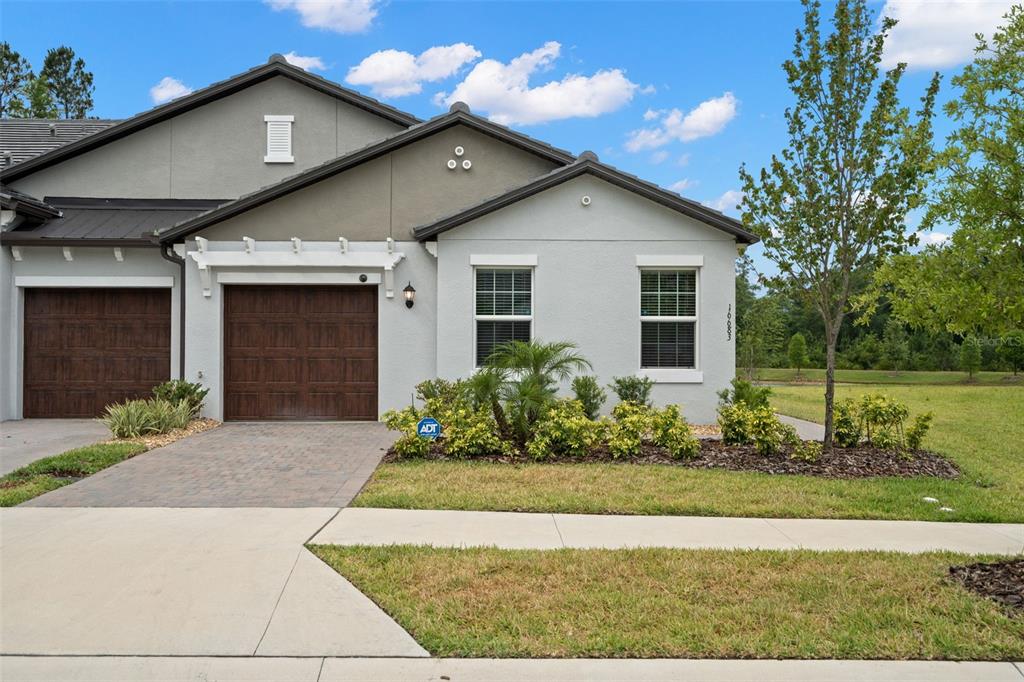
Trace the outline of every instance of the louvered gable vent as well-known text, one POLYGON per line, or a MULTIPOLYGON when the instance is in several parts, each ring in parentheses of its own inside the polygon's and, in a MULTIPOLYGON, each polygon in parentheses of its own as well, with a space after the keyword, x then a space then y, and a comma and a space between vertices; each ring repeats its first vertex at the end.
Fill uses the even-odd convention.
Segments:
POLYGON ((264 119, 267 127, 267 146, 265 158, 265 163, 290 163, 294 162, 292 150, 292 127, 294 120, 294 116, 288 115, 266 115, 264 119))

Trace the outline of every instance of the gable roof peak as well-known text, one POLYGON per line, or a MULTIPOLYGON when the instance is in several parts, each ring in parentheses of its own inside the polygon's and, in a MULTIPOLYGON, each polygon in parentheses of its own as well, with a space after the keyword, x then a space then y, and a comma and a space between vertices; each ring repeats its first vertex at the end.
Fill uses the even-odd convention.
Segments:
POLYGON ((287 64, 289 63, 284 55, 277 53, 272 53, 268 59, 267 63, 270 64, 276 63, 287 64))
POLYGON ((586 161, 599 162, 598 155, 594 152, 590 150, 584 150, 578 157, 578 161, 586 161))
POLYGON ((469 114, 472 113, 470 108, 468 104, 462 101, 455 101, 449 108, 449 113, 461 112, 469 114))

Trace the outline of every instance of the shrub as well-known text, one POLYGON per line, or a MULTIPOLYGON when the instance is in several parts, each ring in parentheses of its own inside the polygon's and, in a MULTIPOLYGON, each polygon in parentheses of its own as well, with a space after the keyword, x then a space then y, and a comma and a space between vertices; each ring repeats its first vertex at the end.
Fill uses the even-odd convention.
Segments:
POLYGON ((440 378, 424 380, 415 386, 416 396, 425 403, 430 400, 439 399, 450 402, 463 399, 468 395, 467 381, 461 380, 450 381, 440 378))
POLYGON ((772 390, 766 386, 758 386, 750 382, 736 377, 731 382, 732 389, 724 389, 718 393, 720 404, 730 404, 743 403, 752 408, 756 408, 769 405, 769 398, 772 390))
POLYGON ((720 405, 718 411, 718 422, 722 432, 722 439, 725 444, 746 444, 752 441, 752 413, 745 403, 740 403, 720 405))
POLYGON ((795 447, 799 444, 799 440, 793 427, 783 424, 769 407, 762 407, 751 411, 750 424, 750 431, 751 439, 758 453, 764 456, 772 455, 781 451, 783 445, 787 444, 795 447))
POLYGON ((398 431, 402 434, 393 445, 395 452, 401 457, 423 457, 429 452, 430 441, 419 437, 416 432, 416 426, 422 415, 412 406, 398 411, 390 409, 381 416, 388 429, 398 431))
POLYGON ((933 419, 933 413, 928 412, 918 415, 915 419, 913 425, 906 432, 906 447, 911 450, 918 450, 922 447, 924 438, 930 428, 931 423, 933 419))
POLYGON ((693 434, 689 425, 681 415, 677 405, 669 405, 652 415, 652 425, 653 439, 656 444, 667 449, 674 458, 691 458, 697 456, 700 450, 700 445, 698 440, 693 434))
POLYGON ((902 445, 903 425, 909 414, 909 410, 906 404, 882 394, 866 394, 861 397, 858 407, 858 413, 863 436, 869 444, 880 448, 895 447, 902 445))
POLYGON ((197 415, 202 408, 205 398, 210 389, 204 389, 201 384, 179 379, 164 382, 154 387, 153 393, 156 398, 172 403, 184 402, 188 407, 190 417, 197 415))
POLYGON ((817 462, 820 458, 822 453, 823 447, 822 443, 818 441, 802 441, 793 449, 790 455, 791 459, 809 462, 817 462))
POLYGON ((652 430, 653 424, 653 417, 651 409, 645 405, 630 401, 619 402, 612 412, 613 420, 608 426, 607 438, 609 450, 614 457, 633 456, 639 454, 644 440, 652 430))
POLYGON ((553 404, 536 426, 533 436, 527 446, 527 452, 534 460, 543 460, 554 454, 573 456, 584 456, 603 439, 605 427, 603 422, 594 421, 588 417, 580 400, 562 400, 553 404))
POLYGON ((861 441, 861 430, 859 421, 856 411, 856 407, 853 400, 848 398, 835 404, 833 412, 834 442, 841 447, 855 447, 861 441))
POLYGON ((131 400, 107 406, 100 421, 108 427, 115 438, 136 438, 148 435, 165 433, 174 429, 186 427, 191 418, 190 405, 184 401, 174 403, 158 398, 145 400, 131 400))
POLYGON ((440 442, 445 453, 451 457, 464 458, 493 454, 503 454, 509 451, 509 444, 500 438, 492 418, 485 410, 474 409, 465 401, 458 401, 445 410, 434 403, 441 401, 437 398, 427 403, 435 415, 440 414, 443 431, 440 442))
POLYGON ((576 376, 572 382, 572 388, 576 399, 581 405, 584 413, 591 420, 596 420, 607 397, 606 393, 600 386, 595 376, 576 376))
POLYGON ((613 377, 612 383, 609 386, 617 396, 621 402, 627 402, 650 407, 651 405, 650 394, 654 384, 653 380, 647 377, 629 376, 613 377))

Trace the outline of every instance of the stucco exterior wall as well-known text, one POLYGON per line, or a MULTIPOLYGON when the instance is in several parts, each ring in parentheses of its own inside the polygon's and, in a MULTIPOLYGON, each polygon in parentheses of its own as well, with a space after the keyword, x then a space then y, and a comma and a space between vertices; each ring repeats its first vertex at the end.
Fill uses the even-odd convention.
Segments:
POLYGON ((399 125, 283 77, 278 76, 248 88, 11 183, 14 188, 35 196, 74 196, 130 198, 235 198, 404 129, 399 125), (266 130, 264 115, 294 115, 293 132, 294 163, 265 164, 266 130))
POLYGON ((66 262, 60 247, 21 247, 22 261, 12 261, 9 248, 2 249, 3 256, 0 260, 0 314, 5 323, 0 351, 0 362, 3 368, 0 374, 0 419, 20 419, 22 414, 23 301, 25 289, 14 286, 16 277, 29 276, 53 278, 82 277, 98 278, 95 285, 113 287, 126 286, 124 278, 151 277, 156 276, 173 278, 174 284, 171 290, 171 305, 170 378, 177 376, 179 359, 179 272, 176 266, 161 258, 156 248, 123 248, 123 262, 116 262, 112 248, 90 247, 75 247, 72 251, 73 261, 66 262))
MULTIPOLYGON (((697 369, 703 376, 699 383, 658 382, 652 394, 657 404, 679 403, 690 421, 706 424, 715 420, 716 392, 728 385, 735 372, 734 327, 730 316, 734 307, 734 278, 735 242, 729 235, 597 179, 585 175, 438 236, 438 375, 446 378, 465 377, 474 370, 474 275, 469 256, 502 254, 535 255, 533 333, 538 340, 573 340, 592 363, 602 385, 615 376, 640 374, 639 255, 704 256, 704 265, 698 269, 698 346, 697 369), (582 206, 581 197, 591 196, 591 206, 582 206)), ((604 407, 607 411, 615 404, 612 396, 604 407)))
MULTIPOLYGON (((406 256, 394 269, 395 297, 388 299, 383 285, 366 284, 378 287, 378 413, 408 405, 416 383, 435 375, 436 339, 436 260, 418 242, 397 242, 394 249, 406 256), (410 281, 418 291, 413 309, 406 308, 401 290, 410 281)), ((197 265, 189 259, 186 268, 186 380, 202 382, 209 390, 203 414, 216 419, 223 419, 223 300, 224 284, 217 283, 217 274, 224 272, 243 272, 247 270, 215 269, 211 279, 211 296, 204 298, 197 265)), ((265 272, 286 273, 292 278, 310 277, 309 284, 315 283, 312 278, 328 269, 281 268, 265 272)), ((241 249, 240 244, 210 242, 210 250, 241 249)), ((336 242, 320 245, 306 242, 303 249, 337 248, 336 242)), ((370 248, 370 244, 353 242, 349 246, 351 251, 370 248)), ((290 244, 266 245, 266 248, 290 248, 290 244)), ((189 241, 188 250, 195 250, 194 242, 189 241)), ((381 274, 380 270, 366 270, 367 273, 381 274)), ((373 247, 381 247, 379 241, 373 247)))
POLYGON ((518 186, 553 169, 554 163, 461 125, 457 125, 375 160, 356 167, 204 230, 198 234, 212 240, 238 240, 244 235, 263 241, 295 236, 308 240, 336 240, 340 235, 352 240, 411 239, 411 229, 454 213, 518 186), (445 163, 452 158, 472 161, 472 169, 449 170, 445 163), (461 157, 455 157, 455 146, 462 146, 466 153, 461 157))

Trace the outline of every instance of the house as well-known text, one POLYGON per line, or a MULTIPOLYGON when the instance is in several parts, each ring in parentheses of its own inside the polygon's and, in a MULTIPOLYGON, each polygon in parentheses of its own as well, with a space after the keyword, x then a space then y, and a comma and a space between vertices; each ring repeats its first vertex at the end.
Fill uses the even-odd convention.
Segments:
MULTIPOLYGON (((178 376, 210 387, 205 413, 221 420, 374 420, 385 410, 410 404, 416 382, 435 376, 454 378, 471 374, 495 344, 512 338, 576 341, 603 383, 623 374, 654 378, 657 403, 680 402, 691 421, 713 421, 717 393, 734 375, 734 258, 757 238, 736 220, 606 165, 590 152, 575 155, 475 115, 462 103, 427 122, 290 65, 276 54, 268 63, 123 121, 113 122, 0 167, 2 218, 0 273, 0 417, 93 417, 108 403, 147 393, 153 383, 178 376)), ((28 145, 14 132, 0 139, 0 151, 28 145)))

